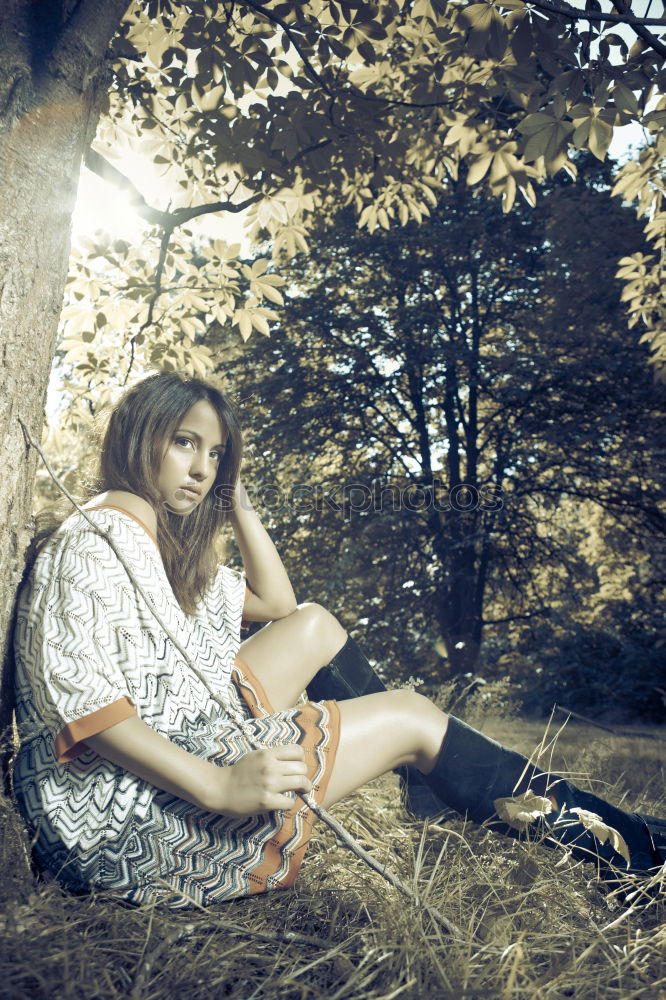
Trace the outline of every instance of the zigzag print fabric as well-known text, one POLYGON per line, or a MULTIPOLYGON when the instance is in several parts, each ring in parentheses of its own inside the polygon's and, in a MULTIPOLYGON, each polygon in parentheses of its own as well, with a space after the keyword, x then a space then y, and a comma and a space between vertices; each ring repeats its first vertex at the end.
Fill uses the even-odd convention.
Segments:
MULTIPOLYGON (((174 648, 106 540, 78 512, 66 520, 43 547, 19 596, 15 637, 17 722, 21 744, 14 768, 14 789, 32 835, 37 862, 74 891, 95 887, 130 903, 159 903, 177 909, 292 886, 307 848, 314 816, 297 795, 292 808, 239 820, 207 812, 160 790, 87 748, 84 739, 136 713, 152 728, 190 752, 221 766, 232 764, 253 749, 252 742, 228 716, 174 648)), ((211 689, 221 694, 249 721, 251 733, 269 747, 298 742, 304 747, 315 800, 322 801, 339 742, 339 714, 336 702, 307 703, 274 713, 260 684, 238 654, 245 576, 222 565, 191 616, 177 604, 153 538, 131 515, 108 506, 87 511, 100 530, 108 530, 128 560, 147 597, 205 675, 211 689)))

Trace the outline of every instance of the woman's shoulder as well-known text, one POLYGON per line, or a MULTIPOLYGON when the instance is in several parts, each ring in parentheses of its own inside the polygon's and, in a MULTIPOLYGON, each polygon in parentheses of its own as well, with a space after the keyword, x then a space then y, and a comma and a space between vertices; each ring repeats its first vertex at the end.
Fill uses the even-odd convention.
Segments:
POLYGON ((109 490, 91 499, 81 506, 84 510, 101 506, 112 506, 124 511, 140 521, 146 526, 155 538, 157 531, 157 521, 155 512, 151 504, 141 497, 128 491, 118 490, 109 490))
MULTIPOLYGON (((28 607, 38 601, 50 602, 57 594, 58 600, 74 586, 83 581, 87 587, 92 579, 97 577, 102 565, 105 585, 113 583, 124 584, 128 572, 103 534, 91 530, 84 517, 75 510, 42 543, 31 561, 20 588, 20 607, 28 607)), ((130 520, 142 524, 141 530, 132 534, 133 539, 145 534, 156 522, 155 513, 150 505, 140 497, 125 491, 114 490, 98 495, 81 505, 84 510, 88 509, 97 524, 97 517, 92 508, 109 506, 124 512, 130 520)), ((151 580, 157 573, 159 580, 159 569, 151 563, 151 580)), ((100 515, 109 514, 104 510, 100 510, 100 515)), ((103 526, 108 526, 108 517, 103 526)))

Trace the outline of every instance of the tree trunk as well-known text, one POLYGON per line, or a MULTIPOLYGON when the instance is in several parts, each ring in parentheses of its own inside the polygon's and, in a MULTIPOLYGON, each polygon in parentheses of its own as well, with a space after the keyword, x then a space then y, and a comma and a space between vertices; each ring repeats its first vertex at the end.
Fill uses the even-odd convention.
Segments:
MULTIPOLYGON (((485 581, 479 576, 485 570, 477 556, 475 538, 477 517, 466 524, 454 522, 447 540, 454 552, 443 566, 447 581, 438 591, 437 616, 448 659, 448 671, 453 675, 460 675, 472 671, 480 653, 481 641, 481 631, 478 604, 479 589, 483 591, 485 581)), ((459 513, 452 517, 472 519, 472 515, 463 515, 459 513)))
POLYGON ((45 402, 68 264, 71 220, 83 152, 92 139, 109 82, 104 55, 127 7, 129 0, 3 0, 0 15, 0 343, 3 357, 0 369, 0 463, 3 470, 0 510, 0 644, 3 666, 0 731, 5 733, 11 717, 11 636, 16 590, 23 576, 26 548, 32 533, 32 503, 37 454, 27 446, 17 417, 21 418, 37 441, 41 438, 45 402))

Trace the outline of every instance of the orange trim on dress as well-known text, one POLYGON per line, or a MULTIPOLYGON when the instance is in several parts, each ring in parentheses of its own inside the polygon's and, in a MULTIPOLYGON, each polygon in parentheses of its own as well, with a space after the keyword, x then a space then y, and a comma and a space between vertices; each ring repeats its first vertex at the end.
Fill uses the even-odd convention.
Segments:
MULTIPOLYGON (((247 875, 253 887, 250 894, 265 892, 271 887, 268 883, 272 881, 275 888, 287 888, 293 886, 306 853, 315 819, 312 810, 298 797, 301 803, 284 812, 282 824, 266 844, 262 863, 247 875), (283 847, 294 839, 296 831, 295 817, 300 811, 304 828, 298 839, 289 849, 290 856, 287 873, 277 885, 274 881, 275 874, 283 865, 283 847)), ((320 744, 323 736, 328 735, 328 745, 325 749, 326 765, 318 783, 313 789, 314 800, 319 804, 323 802, 334 764, 340 737, 340 715, 337 700, 324 700, 330 716, 326 732, 318 724, 319 711, 313 703, 305 703, 300 708, 298 722, 306 734, 302 744, 305 751, 308 776, 313 781, 316 768, 313 752, 320 744)), ((263 686, 245 662, 237 654, 232 675, 236 674, 235 683, 241 695, 255 718, 274 712, 263 686)))
POLYGON ((82 509, 86 511, 104 509, 113 509, 125 514, 131 518, 139 524, 149 536, 156 546, 159 548, 157 540, 154 535, 146 525, 138 516, 119 506, 108 504, 104 504, 82 509))
POLYGON ((84 742, 89 737, 97 734, 126 719, 136 715, 136 710, 128 696, 123 696, 112 703, 67 724, 56 736, 55 744, 56 762, 61 763, 68 763, 89 749, 84 742))
POLYGON ((242 695, 255 718, 274 713, 271 703, 263 686, 247 663, 236 653, 233 671, 239 675, 239 682, 242 686, 244 679, 249 682, 250 688, 245 686, 242 695), (256 692, 257 698, 253 697, 256 692))

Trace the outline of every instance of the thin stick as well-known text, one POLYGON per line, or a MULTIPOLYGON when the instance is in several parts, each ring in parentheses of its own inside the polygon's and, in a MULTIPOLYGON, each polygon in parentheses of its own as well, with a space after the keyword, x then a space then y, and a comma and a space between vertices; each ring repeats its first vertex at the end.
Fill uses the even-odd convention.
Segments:
POLYGON ((607 732, 618 737, 628 737, 646 739, 651 739, 663 742, 666 742, 666 737, 657 734, 649 733, 637 733, 630 730, 615 728, 605 725, 563 706, 555 704, 554 711, 565 713, 587 724, 607 732))
POLYGON ((417 897, 410 887, 389 869, 382 865, 354 839, 338 821, 322 806, 315 801, 309 793, 301 796, 314 813, 333 830, 336 834, 354 854, 401 892, 412 900, 416 905, 421 907, 453 937, 462 940, 463 936, 461 931, 436 908, 424 902, 417 897))
MULTIPOLYGON (((308 794, 302 796, 305 802, 322 821, 331 828, 341 841, 359 858, 417 905, 422 907, 446 932, 458 939, 463 940, 463 934, 457 927, 435 908, 419 900, 411 888, 392 872, 373 858, 352 836, 348 831, 308 794)), ((78 503, 55 474, 41 447, 34 439, 21 419, 18 419, 28 444, 36 449, 54 482, 92 527, 94 532, 105 538, 116 555, 135 587, 142 595, 148 606, 170 640, 186 662, 208 690, 217 703, 221 705, 233 719, 237 714, 211 690, 204 676, 193 663, 190 656, 169 629, 162 618, 146 596, 119 548, 115 545, 108 532, 101 531, 87 513, 78 503)), ((245 720, 236 720, 252 743, 256 746, 256 741, 245 731, 245 720)))

